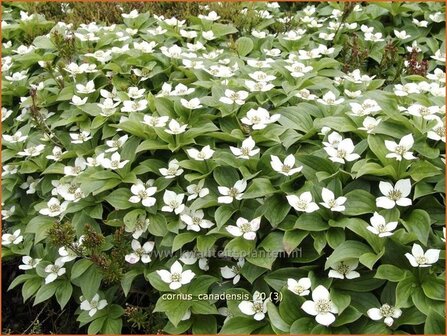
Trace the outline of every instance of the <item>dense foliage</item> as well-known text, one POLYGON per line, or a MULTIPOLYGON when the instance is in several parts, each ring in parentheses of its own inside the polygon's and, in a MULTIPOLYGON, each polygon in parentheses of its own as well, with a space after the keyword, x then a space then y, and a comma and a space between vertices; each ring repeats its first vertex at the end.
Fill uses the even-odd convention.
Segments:
MULTIPOLYGON (((3 221, 2 260, 22 262, 10 289, 21 286, 24 301, 31 300, 35 305, 55 299, 61 308, 75 305, 77 322, 90 333, 121 333, 126 331, 211 334, 312 333, 444 333, 445 329, 445 51, 444 3, 333 3, 303 4, 299 12, 286 12, 276 3, 250 3, 240 13, 250 24, 238 27, 220 17, 219 6, 228 13, 226 5, 199 6, 201 14, 183 20, 135 11, 122 13, 122 24, 85 23, 76 28, 68 23, 47 21, 42 14, 30 14, 11 3, 3 3, 2 106, 2 215, 3 221)), ((61 4, 61 11, 70 11, 70 4, 61 4)))

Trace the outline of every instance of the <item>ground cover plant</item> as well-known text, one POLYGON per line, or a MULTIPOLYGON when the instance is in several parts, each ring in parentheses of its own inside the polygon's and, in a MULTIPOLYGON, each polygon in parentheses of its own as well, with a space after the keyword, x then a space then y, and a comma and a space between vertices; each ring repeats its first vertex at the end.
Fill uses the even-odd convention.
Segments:
POLYGON ((55 332, 101 334, 142 333, 197 334, 233 333, 246 334, 368 334, 443 334, 445 330, 445 4, 440 2, 382 3, 224 3, 171 5, 186 10, 174 17, 161 14, 162 5, 103 4, 111 13, 107 20, 102 10, 98 22, 81 21, 91 4, 75 3, 30 5, 4 1, 2 28, 2 216, 3 328, 6 332, 29 333, 55 332), (34 322, 28 327, 15 324, 21 313, 34 322), (68 22, 51 21, 63 13, 68 22))

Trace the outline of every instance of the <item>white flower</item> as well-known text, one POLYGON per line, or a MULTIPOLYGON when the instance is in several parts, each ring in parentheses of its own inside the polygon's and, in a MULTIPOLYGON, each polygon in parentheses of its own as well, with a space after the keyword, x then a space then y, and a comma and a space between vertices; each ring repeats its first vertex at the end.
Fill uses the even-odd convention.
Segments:
POLYGON ((60 161, 63 154, 67 153, 66 152, 62 152, 62 150, 59 146, 55 146, 52 150, 52 155, 48 155, 45 157, 49 160, 60 161))
POLYGON ((387 326, 391 326, 396 318, 399 318, 402 314, 402 313, 401 309, 392 306, 388 304, 384 304, 379 308, 372 308, 367 311, 367 315, 373 320, 377 321, 382 319, 383 318, 384 318, 384 322, 387 326))
POLYGON ((34 157, 38 156, 44 151, 45 147, 45 145, 41 144, 36 146, 31 146, 17 153, 19 156, 28 157, 34 157))
POLYGON ((365 99, 362 104, 356 103, 349 103, 351 107, 352 115, 357 116, 364 116, 369 115, 375 112, 377 112, 381 110, 381 108, 375 100, 369 99, 365 99))
POLYGON ((54 264, 50 264, 45 267, 44 272, 49 273, 45 278, 45 284, 48 284, 54 281, 60 276, 64 275, 66 273, 66 269, 62 266, 64 266, 64 262, 59 258, 57 258, 54 264))
POLYGON ((403 158, 407 160, 412 160, 416 159, 413 154, 414 153, 409 151, 413 146, 414 142, 413 135, 410 134, 403 136, 398 145, 395 141, 385 140, 385 147, 391 152, 386 155, 387 158, 391 159, 395 159, 400 162, 403 158))
POLYGON ((436 22, 438 23, 444 21, 444 15, 443 13, 439 11, 429 15, 430 20, 434 21, 432 22, 436 22))
POLYGON ((134 196, 129 197, 129 202, 134 203, 140 203, 140 202, 146 207, 151 207, 155 204, 156 200, 153 196, 157 191, 157 187, 149 186, 148 188, 142 181, 138 180, 136 184, 132 185, 131 190, 131 191, 134 196))
POLYGON ((396 204, 400 206, 408 206, 412 204, 411 198, 407 198, 411 191, 411 179, 403 179, 396 182, 395 187, 390 183, 382 181, 379 184, 379 188, 384 196, 376 198, 376 206, 381 208, 390 209, 395 208, 396 204))
POLYGON ((88 97, 82 98, 78 97, 80 96, 73 95, 72 99, 70 104, 71 104, 75 106, 80 106, 85 105, 88 99, 88 97))
POLYGON ((432 106, 428 107, 418 104, 414 104, 408 107, 408 112, 409 114, 414 116, 421 117, 426 120, 433 120, 439 117, 436 114, 440 113, 441 110, 439 106, 432 106))
POLYGON ((135 49, 138 50, 139 50, 144 53, 152 53, 153 51, 153 50, 157 44, 155 41, 148 42, 146 41, 142 41, 141 43, 135 42, 133 44, 135 49))
POLYGON ((305 89, 301 89, 294 95, 304 100, 313 100, 317 99, 317 96, 311 93, 309 90, 305 89))
POLYGON ((129 100, 123 101, 123 106, 121 109, 122 112, 130 112, 128 113, 142 111, 146 109, 148 105, 148 101, 145 99, 144 99, 137 101, 133 101, 129 100))
POLYGON ((89 131, 80 131, 82 132, 78 134, 72 133, 69 134, 72 140, 71 143, 74 144, 81 144, 93 138, 91 136, 89 131))
POLYGON ((289 66, 285 66, 286 69, 290 71, 290 75, 293 77, 297 78, 302 77, 307 73, 313 70, 313 67, 311 66, 307 66, 304 64, 300 62, 294 62, 289 66))
POLYGON ((427 137, 430 139, 437 141, 441 141, 446 142, 446 131, 445 122, 443 122, 439 117, 436 122, 436 123, 431 130, 427 132, 427 137))
POLYGON ((219 101, 225 104, 230 104, 228 105, 234 104, 241 105, 245 104, 245 100, 246 100, 248 96, 248 92, 247 92, 243 90, 235 92, 235 91, 228 89, 226 89, 224 93, 226 97, 220 97, 219 101))
POLYGON ((431 58, 441 62, 445 62, 446 60, 446 55, 444 51, 440 49, 436 51, 434 55, 431 56, 431 58))
POLYGON ((127 92, 127 96, 131 99, 138 99, 143 97, 146 90, 147 89, 143 89, 145 88, 140 89, 137 87, 129 87, 127 92))
POLYGON ((67 176, 77 176, 84 171, 87 167, 85 159, 81 157, 79 157, 75 159, 74 166, 65 166, 64 169, 64 174, 67 176))
POLYGON ((256 155, 261 150, 258 148, 255 149, 255 142, 252 138, 251 136, 250 136, 242 142, 242 144, 241 148, 237 148, 230 145, 230 149, 233 154, 239 158, 244 159, 249 159, 251 155, 252 156, 256 155))
POLYGON ((30 270, 36 268, 39 263, 42 259, 37 259, 39 258, 33 259, 32 257, 28 256, 23 256, 22 259, 22 263, 24 264, 19 265, 19 267, 18 268, 22 270, 30 270))
POLYGON ((53 197, 47 202, 47 208, 44 208, 39 211, 40 214, 52 217, 56 217, 62 214, 67 209, 68 203, 69 202, 65 201, 61 203, 60 202, 57 198, 53 197))
POLYGON ((104 151, 106 152, 114 152, 121 148, 124 145, 128 138, 128 136, 127 134, 115 140, 107 140, 106 143, 107 146, 111 148, 108 149, 104 151))
POLYGON ((232 203, 234 199, 239 200, 241 200, 244 192, 247 186, 247 182, 244 180, 240 180, 235 183, 233 187, 230 188, 222 186, 218 186, 219 193, 224 196, 222 196, 218 197, 218 203, 221 203, 228 204, 232 203))
POLYGON ((206 228, 204 229, 210 228, 215 224, 209 220, 203 218, 205 217, 203 210, 197 210, 195 211, 189 211, 184 213, 180 215, 181 220, 187 225, 187 230, 196 231, 194 232, 199 232, 201 228, 206 228))
POLYGON ((250 80, 245 80, 245 85, 249 90, 251 92, 266 92, 272 90, 274 87, 274 85, 266 82, 258 81, 257 82, 250 80))
POLYGON ((196 199, 197 197, 201 198, 204 197, 209 194, 209 189, 204 187, 205 180, 201 180, 196 184, 192 184, 188 186, 187 187, 187 191, 189 195, 187 199, 188 201, 196 199))
POLYGON ((423 20, 419 21, 418 19, 413 18, 412 23, 419 27, 427 27, 428 25, 428 21, 423 20))
POLYGON ((264 319, 267 312, 267 303, 271 300, 267 299, 264 301, 262 300, 262 296, 260 292, 256 291, 253 295, 253 302, 244 300, 238 306, 238 307, 243 314, 253 316, 254 320, 260 321, 264 319))
POLYGON ((183 106, 188 109, 195 110, 193 109, 198 109, 203 107, 201 104, 200 99, 196 98, 194 98, 190 100, 189 101, 185 99, 181 99, 180 101, 182 105, 183 106))
POLYGON ((241 275, 240 275, 242 267, 243 267, 245 263, 245 259, 243 258, 239 258, 237 263, 236 266, 231 266, 231 268, 228 266, 221 267, 220 269, 222 277, 226 279, 233 279, 233 284, 235 285, 240 281, 241 275))
POLYGON ((256 130, 264 129, 268 124, 276 122, 280 118, 280 114, 277 114, 270 116, 269 112, 265 109, 260 107, 256 110, 255 109, 251 109, 247 112, 246 116, 241 119, 241 122, 247 125, 252 126, 253 129, 256 130))
POLYGON ((405 30, 399 31, 395 29, 394 32, 395 36, 399 39, 403 40, 404 39, 410 38, 412 36, 408 34, 407 33, 405 30))
POLYGON ((437 249, 428 249, 425 253, 420 245, 415 243, 412 248, 411 253, 406 253, 405 255, 413 267, 429 267, 433 264, 437 262, 441 251, 437 249))
POLYGON ((289 290, 295 294, 301 296, 305 296, 309 294, 310 292, 311 285, 311 281, 309 278, 305 277, 306 278, 302 278, 297 281, 296 280, 291 278, 287 279, 287 286, 288 290, 289 290))
POLYGON ((194 148, 187 149, 187 152, 189 156, 193 159, 198 161, 202 161, 210 159, 213 155, 215 151, 211 149, 209 145, 208 145, 204 147, 200 151, 194 148))
POLYGON ((363 120, 362 125, 364 126, 362 127, 357 128, 360 130, 364 130, 369 134, 373 133, 376 127, 380 124, 381 120, 381 118, 376 119, 372 117, 368 116, 363 120))
MULTIPOLYGON (((15 206, 11 206, 9 209, 5 209, 1 210, 1 214, 4 221, 5 220, 12 216, 14 213, 16 208, 15 206)), ((2 206, 4 205, 2 202, 2 206)))
POLYGON ((378 32, 380 33, 366 33, 364 34, 365 38, 365 41, 369 41, 378 42, 384 41, 382 33, 378 32))
POLYGON ((328 326, 335 321, 335 316, 333 315, 338 313, 338 309, 331 300, 329 292, 324 286, 320 285, 314 289, 312 293, 312 300, 305 301, 301 307, 305 312, 311 315, 315 316, 316 321, 321 325, 328 326))
POLYGON ((278 157, 274 155, 271 155, 271 165, 274 170, 286 176, 291 176, 301 171, 303 167, 304 166, 300 166, 296 168, 293 168, 295 164, 295 158, 293 154, 289 154, 285 159, 283 164, 278 157))
POLYGON ((219 19, 220 18, 215 11, 212 11, 208 13, 209 14, 205 16, 200 14, 198 16, 199 19, 211 21, 215 21, 219 19))
POLYGON ((320 204, 324 206, 326 208, 332 210, 330 211, 341 212, 345 210, 344 202, 345 203, 347 199, 347 198, 342 196, 335 199, 335 197, 334 193, 330 190, 326 188, 322 188, 322 198, 324 202, 320 202, 320 204))
POLYGON ((171 134, 180 134, 185 132, 188 126, 187 124, 183 125, 182 125, 177 121, 175 119, 171 119, 171 120, 168 125, 168 128, 170 129, 165 129, 165 132, 171 134))
POLYGON ((334 162, 342 163, 342 165, 346 161, 350 162, 360 158, 360 154, 353 153, 355 147, 351 139, 347 138, 339 142, 337 148, 331 147, 324 147, 324 149, 327 153, 329 155, 329 159, 334 162))
POLYGON ((143 123, 149 126, 154 127, 165 127, 169 118, 168 116, 163 116, 159 117, 155 116, 144 115, 143 119, 143 123))
POLYGON ((113 153, 110 159, 106 158, 105 158, 103 153, 97 156, 96 160, 101 164, 103 168, 108 169, 112 169, 112 170, 124 168, 123 167, 130 161, 128 160, 121 161, 121 156, 118 152, 114 152, 116 153, 113 153))
POLYGON ((95 294, 91 301, 85 300, 84 301, 82 296, 80 299, 83 300, 80 305, 80 309, 86 311, 88 311, 88 316, 93 317, 96 313, 96 312, 103 309, 107 306, 108 302, 104 299, 100 300, 100 298, 99 294, 95 294))
POLYGON ((326 94, 325 93, 321 99, 317 99, 317 103, 318 102, 325 105, 337 105, 341 104, 344 100, 344 98, 342 98, 336 99, 336 98, 335 94, 331 91, 328 91, 326 94))
POLYGON ((3 246, 7 246, 12 245, 10 244, 16 245, 20 244, 23 240, 23 236, 21 235, 21 231, 22 230, 18 229, 12 234, 7 234, 9 233, 3 234, 2 235, 2 244, 3 246))
POLYGON ((80 84, 76 84, 76 90, 78 93, 85 94, 89 94, 95 92, 95 85, 92 79, 91 81, 87 82, 87 84, 86 85, 80 84))
POLYGON ((176 176, 180 176, 184 171, 185 170, 181 169, 178 163, 178 160, 174 159, 175 160, 171 160, 168 164, 168 168, 160 168, 159 170, 162 175, 167 179, 175 178, 176 176))
POLYGON ((125 260, 129 263, 134 264, 138 262, 141 258, 142 263, 146 264, 150 262, 151 260, 150 253, 153 251, 155 244, 153 241, 148 241, 142 245, 141 245, 139 241, 135 239, 133 239, 131 245, 133 252, 125 256, 125 260))
POLYGON ((374 212, 374 214, 370 219, 370 221, 371 225, 367 227, 368 230, 377 235, 380 237, 385 237, 390 236, 394 233, 392 231, 397 227, 398 223, 396 220, 396 222, 392 222, 386 223, 385 218, 376 212, 374 212))
POLYGON ((31 176, 27 176, 27 180, 23 183, 20 186, 21 189, 25 189, 26 190, 26 194, 34 194, 36 191, 36 189, 35 189, 37 185, 40 181, 42 179, 35 179, 31 176))
POLYGON ((356 259, 351 259, 347 260, 341 261, 332 266, 333 269, 329 271, 328 277, 332 278, 347 279, 352 279, 360 277, 360 275, 357 271, 353 271, 358 267, 358 260, 356 259))
POLYGON ((256 237, 256 231, 259 230, 260 226, 261 217, 258 217, 250 221, 244 218, 240 217, 241 218, 238 218, 236 222, 236 226, 230 225, 226 227, 226 230, 232 235, 236 237, 238 237, 242 236, 244 239, 249 240, 254 240, 256 237))
POLYGON ((309 213, 311 213, 318 210, 319 209, 318 205, 314 202, 312 200, 312 194, 309 192, 303 192, 300 196, 294 195, 287 195, 286 197, 288 201, 289 204, 297 211, 309 213))
POLYGON ((156 271, 162 280, 164 282, 169 284, 170 289, 174 290, 178 289, 183 285, 185 285, 191 282, 195 275, 195 273, 190 270, 183 271, 182 265, 176 260, 170 268, 170 271, 164 270, 158 270, 156 271))
POLYGON ((4 134, 3 137, 3 138, 5 142, 14 143, 21 143, 25 141, 29 137, 26 135, 22 135, 22 133, 21 131, 17 131, 13 136, 4 134))
POLYGON ((184 196, 184 194, 177 194, 173 191, 166 190, 164 194, 163 199, 165 206, 163 206, 161 210, 167 212, 176 212, 174 213, 178 215, 185 209, 185 205, 183 204, 182 204, 184 196))

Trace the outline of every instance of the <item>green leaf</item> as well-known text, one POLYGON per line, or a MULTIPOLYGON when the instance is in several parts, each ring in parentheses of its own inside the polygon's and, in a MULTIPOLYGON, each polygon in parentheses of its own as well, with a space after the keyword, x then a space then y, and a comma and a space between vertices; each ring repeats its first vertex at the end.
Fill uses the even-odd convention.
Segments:
POLYGON ((339 290, 334 288, 332 288, 330 292, 330 295, 331 299, 335 305, 338 309, 338 315, 342 314, 345 309, 350 305, 351 300, 351 296, 347 294, 346 294, 339 290))
POLYGON ((445 301, 445 281, 442 280, 437 278, 432 277, 429 277, 425 278, 422 284, 422 288, 426 296, 431 299, 436 300, 445 301))
POLYGON ((329 227, 328 222, 322 219, 321 216, 316 213, 302 213, 298 218, 294 226, 295 229, 299 229, 312 232, 315 231, 324 231, 330 228, 329 227))
POLYGON ((217 228, 221 228, 224 224, 226 224, 231 217, 237 210, 232 207, 228 205, 222 205, 217 208, 214 217, 216 222, 217 228))
POLYGON ((287 332, 286 333, 290 331, 290 325, 285 322, 281 317, 278 311, 278 308, 271 302, 267 302, 267 312, 270 319, 271 323, 274 328, 278 329, 283 332, 287 332))
POLYGON ((75 262, 71 270, 71 279, 75 279, 82 275, 93 263, 91 260, 87 259, 80 259, 75 262))
POLYGON ((370 252, 370 247, 358 241, 348 240, 338 246, 328 258, 325 264, 325 269, 329 268, 338 262, 348 259, 354 259, 358 258, 363 254, 370 252))
POLYGON ((290 231, 286 231, 283 238, 283 247, 285 251, 289 254, 298 247, 303 240, 307 237, 308 233, 307 231, 297 230, 294 230, 290 231))
POLYGON ((251 38, 247 37, 240 37, 236 42, 236 48, 239 55, 243 57, 246 56, 253 50, 254 44, 251 38))
POLYGON ((90 301, 96 293, 97 294, 99 290, 103 276, 100 270, 96 265, 93 265, 86 270, 79 278, 81 290, 84 296, 90 301))
POLYGON ((122 319, 113 319, 107 318, 104 323, 102 327, 102 333, 108 335, 117 335, 121 334, 122 327, 123 321, 122 323, 122 319))
POLYGON ((55 293, 60 283, 56 281, 48 284, 45 284, 37 291, 33 305, 35 306, 36 305, 51 298, 55 293))
POLYGON ((260 198, 273 193, 276 191, 269 180, 265 178, 255 178, 250 185, 244 193, 242 197, 244 199, 260 198))
POLYGON ((446 327, 445 324, 445 316, 441 316, 436 312, 432 310, 431 310, 428 315, 424 326, 424 334, 435 334, 440 335, 445 334, 446 327))
POLYGON ((285 197, 278 194, 275 194, 270 197, 266 199, 264 208, 265 210, 264 215, 266 218, 274 228, 283 221, 289 212, 291 208, 285 197))
POLYGON ((70 299, 72 295, 73 291, 73 287, 70 282, 69 280, 61 282, 56 291, 56 299, 59 304, 61 308, 62 311, 70 299))
POLYGON ((297 320, 291 325, 290 330, 290 334, 298 335, 301 334, 311 334, 312 329, 315 327, 316 323, 314 319, 309 317, 304 317, 297 320))
POLYGON ((219 333, 220 334, 251 334, 255 330, 263 326, 265 322, 255 320, 251 317, 237 316, 233 317, 226 321, 219 333))
POLYGON ((413 210, 408 218, 404 220, 401 220, 404 226, 408 232, 415 234, 419 241, 426 245, 427 245, 429 235, 430 231, 430 223, 431 223, 429 214, 425 211, 420 209, 413 210))
POLYGON ((122 210, 127 209, 133 206, 133 204, 129 202, 129 198, 131 197, 131 193, 129 189, 125 188, 122 188, 115 190, 108 195, 105 199, 107 202, 111 204, 114 208, 118 210, 122 210))
POLYGON ((343 213, 348 216, 355 216, 369 213, 373 213, 376 207, 375 201, 375 197, 368 192, 364 190, 354 190, 346 194, 345 196, 347 200, 345 204, 346 205, 346 209, 343 213))
POLYGON ((194 317, 192 326, 192 330, 193 334, 200 334, 202 335, 207 334, 211 335, 213 334, 217 334, 217 322, 215 317, 213 316, 205 316, 199 315, 194 317))
POLYGON ((388 280, 394 282, 398 282, 404 279, 406 276, 407 271, 393 265, 389 265, 388 264, 384 265, 380 265, 378 268, 374 277, 379 279, 383 279, 388 280))
POLYGON ((198 234, 194 232, 185 232, 175 236, 172 247, 172 252, 174 252, 178 250, 184 246, 186 244, 192 241, 196 238, 198 234))
POLYGON ((213 172, 213 176, 215 180, 220 186, 231 187, 235 184, 235 182, 239 180, 239 174, 237 170, 231 167, 230 167, 219 166, 215 168, 213 172))

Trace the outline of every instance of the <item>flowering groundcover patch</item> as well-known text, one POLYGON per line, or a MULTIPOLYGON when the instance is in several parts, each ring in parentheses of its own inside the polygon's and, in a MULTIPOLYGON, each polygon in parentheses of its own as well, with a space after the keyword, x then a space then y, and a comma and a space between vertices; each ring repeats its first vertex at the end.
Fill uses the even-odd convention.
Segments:
POLYGON ((12 4, 3 3, 2 100, 2 219, 2 260, 19 260, 19 272, 8 288, 22 287, 23 300, 35 305, 54 299, 62 308, 74 305, 81 332, 115 334, 133 330, 179 334, 342 333, 421 333, 442 334, 445 330, 445 32, 443 3, 332 3, 304 4, 293 13, 276 3, 243 3, 242 14, 255 19, 252 27, 243 29, 219 17, 219 4, 201 6, 202 14, 183 20, 134 11, 122 14, 122 23, 110 25, 86 22, 78 27, 63 22, 53 23, 39 14, 29 14, 12 4))

